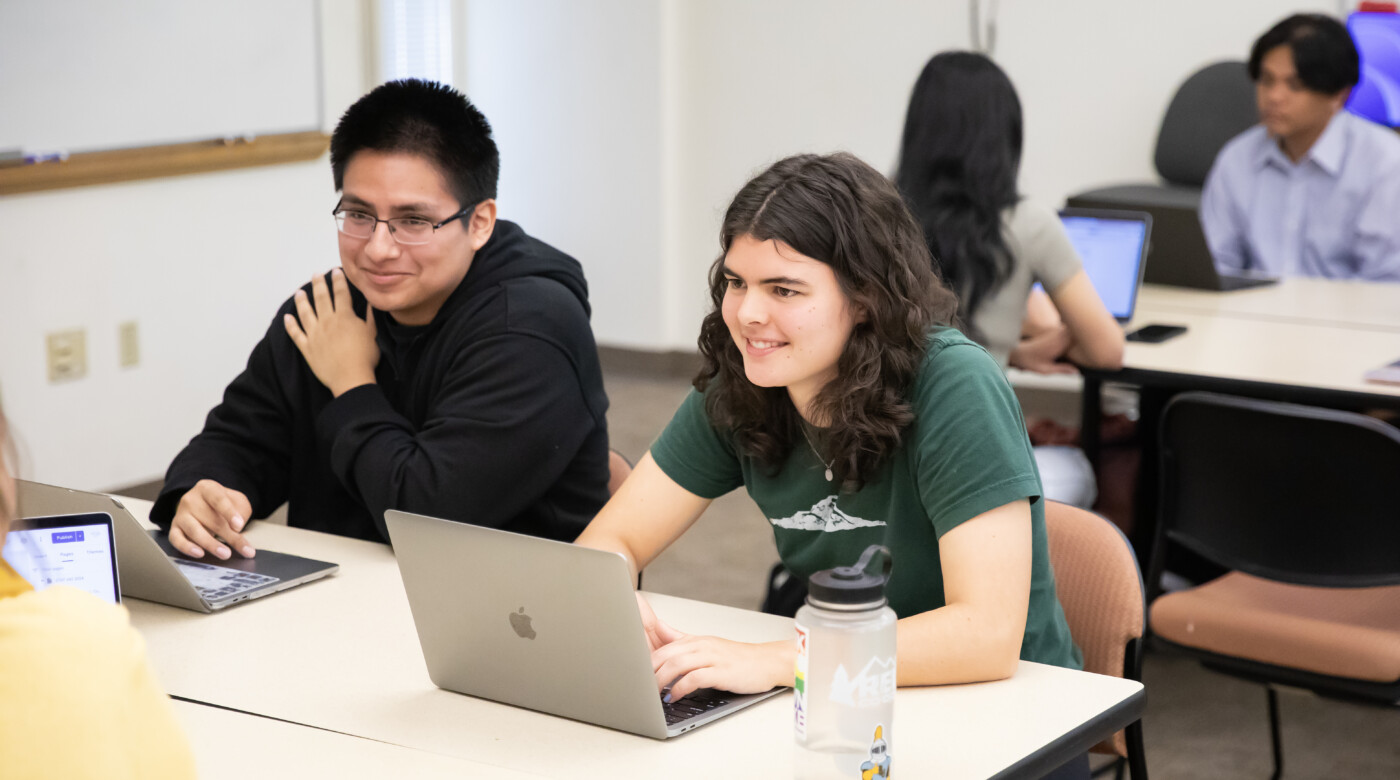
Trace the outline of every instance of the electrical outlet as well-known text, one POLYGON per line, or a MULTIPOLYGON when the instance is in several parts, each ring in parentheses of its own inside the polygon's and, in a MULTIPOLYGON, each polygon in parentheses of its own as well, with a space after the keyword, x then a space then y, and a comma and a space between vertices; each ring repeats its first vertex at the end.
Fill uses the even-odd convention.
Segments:
POLYGON ((80 379, 87 374, 85 331, 81 329, 49 333, 46 338, 49 383, 56 383, 80 379))
POLYGON ((138 322, 134 320, 124 322, 119 325, 119 366, 124 368, 138 366, 140 362, 140 351, 138 322))

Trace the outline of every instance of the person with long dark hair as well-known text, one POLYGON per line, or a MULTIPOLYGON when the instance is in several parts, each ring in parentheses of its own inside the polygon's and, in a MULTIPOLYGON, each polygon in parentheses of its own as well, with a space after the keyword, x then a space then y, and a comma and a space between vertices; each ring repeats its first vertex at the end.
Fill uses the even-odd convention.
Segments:
POLYGON ((986 56, 969 52, 944 52, 930 59, 914 85, 904 126, 896 183, 922 228, 939 274, 960 299, 959 313, 966 330, 1004 364, 1016 364, 1028 299, 1034 283, 1040 281, 1064 322, 1035 352, 1023 355, 1032 370, 1073 370, 1050 364, 1063 356, 1081 365, 1113 369, 1122 363, 1123 334, 1099 299, 1053 210, 1023 199, 1016 188, 1024 135, 1020 101, 1007 75, 986 56))
MULTIPOLYGON (((986 56, 968 52, 945 52, 931 58, 914 85, 904 127, 895 182, 921 227, 938 273, 959 298, 959 319, 965 331, 990 351, 1000 363, 1042 373, 1073 373, 1074 365, 1111 369, 1121 367, 1124 334, 1098 296, 1054 210, 1022 198, 1016 187, 1022 152, 1023 124, 1020 101, 1007 75, 986 56), (1048 294, 1031 295, 1037 281, 1048 294)), ((1095 493, 1092 470, 1078 449, 1036 448, 1048 497, 1088 507, 1095 493)))
MULTIPOLYGON (((769 520, 783 564, 798 577, 855 561, 870 543, 888 546, 895 562, 886 593, 899 621, 897 667, 900 686, 1005 679, 1021 658, 1078 669, 1083 664, 1058 602, 1047 550, 1041 490, 1018 404, 995 360, 949 324, 956 301, 934 274, 922 233, 889 180, 851 155, 799 155, 779 161, 744 186, 727 209, 709 282, 713 309, 704 319, 698 344, 705 361, 690 395, 620 489, 576 542, 620 553, 639 571, 690 528, 713 499, 743 486, 769 520)), ((659 686, 676 699, 704 686, 748 693, 792 684, 796 647, 792 641, 758 645, 684 634, 660 622, 640 599, 659 686)))

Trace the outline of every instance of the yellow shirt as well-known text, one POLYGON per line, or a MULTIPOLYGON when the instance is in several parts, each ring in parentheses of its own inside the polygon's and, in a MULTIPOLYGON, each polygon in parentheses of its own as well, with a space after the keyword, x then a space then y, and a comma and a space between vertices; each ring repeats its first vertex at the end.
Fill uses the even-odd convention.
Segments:
POLYGON ((157 684, 145 656, 143 639, 129 624, 126 609, 107 604, 85 592, 61 586, 37 592, 5 562, 0 559, 0 775, 7 780, 101 778, 105 780, 195 778, 194 758, 167 698, 157 684))

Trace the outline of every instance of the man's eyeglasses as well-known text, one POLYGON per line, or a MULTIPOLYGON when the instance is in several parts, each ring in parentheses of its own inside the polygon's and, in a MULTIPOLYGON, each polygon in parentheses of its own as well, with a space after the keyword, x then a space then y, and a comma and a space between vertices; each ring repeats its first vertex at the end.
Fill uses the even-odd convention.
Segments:
POLYGON ((404 217, 381 219, 365 212, 347 209, 338 206, 333 213, 339 232, 352 238, 367 239, 372 236, 378 224, 382 222, 387 224, 390 234, 396 242, 402 245, 420 245, 428 243, 432 238, 436 230, 472 212, 473 207, 465 208, 441 221, 436 223, 420 218, 412 217, 404 217))

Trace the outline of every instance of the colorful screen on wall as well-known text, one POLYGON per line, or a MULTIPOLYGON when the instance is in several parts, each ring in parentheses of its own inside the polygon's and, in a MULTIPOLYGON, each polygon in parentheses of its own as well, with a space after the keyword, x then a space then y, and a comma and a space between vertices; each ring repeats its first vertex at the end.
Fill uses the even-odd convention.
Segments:
POLYGON ((1400 127, 1400 13, 1383 13, 1359 12, 1349 16, 1347 26, 1360 54, 1361 66, 1361 78, 1348 100, 1347 109, 1353 113, 1389 127, 1400 127))

